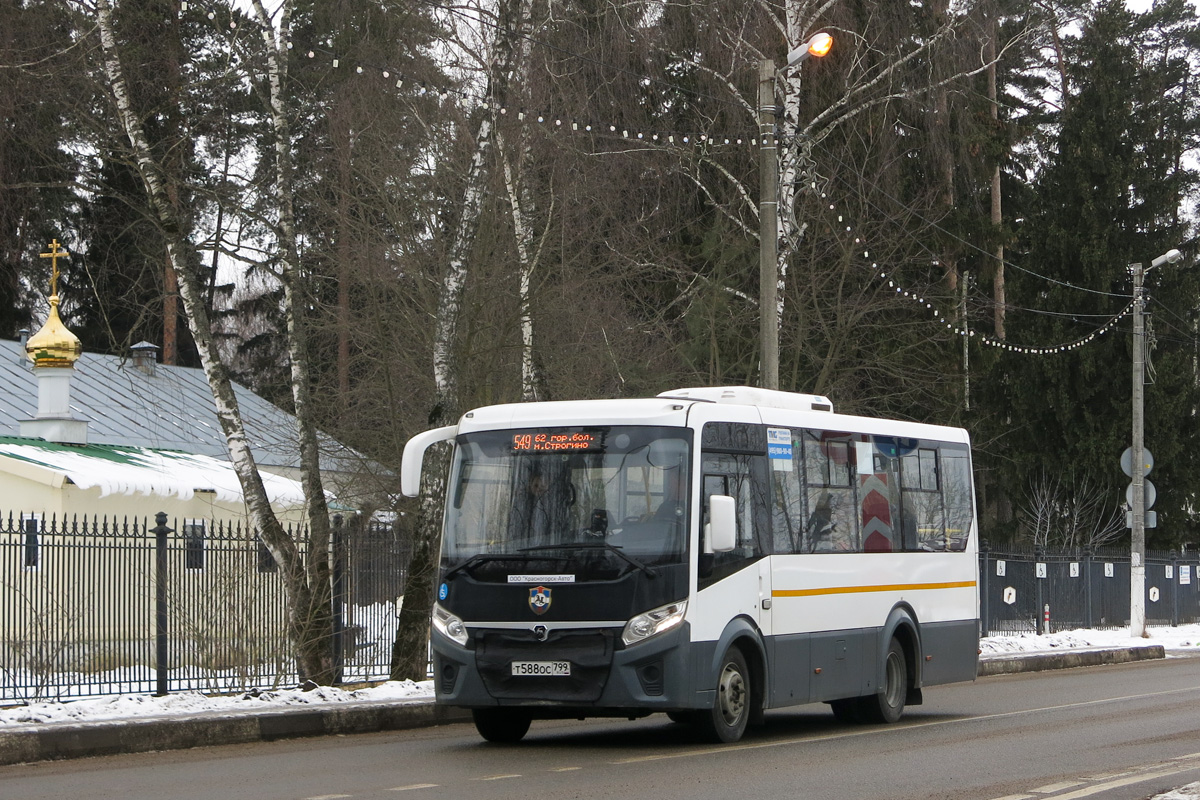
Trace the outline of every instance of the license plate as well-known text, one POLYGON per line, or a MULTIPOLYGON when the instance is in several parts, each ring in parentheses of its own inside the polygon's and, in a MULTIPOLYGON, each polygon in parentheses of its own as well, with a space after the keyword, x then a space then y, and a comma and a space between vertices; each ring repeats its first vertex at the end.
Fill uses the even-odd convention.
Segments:
POLYGON ((511 665, 511 676, 571 676, 571 663, 567 661, 513 661, 511 665))

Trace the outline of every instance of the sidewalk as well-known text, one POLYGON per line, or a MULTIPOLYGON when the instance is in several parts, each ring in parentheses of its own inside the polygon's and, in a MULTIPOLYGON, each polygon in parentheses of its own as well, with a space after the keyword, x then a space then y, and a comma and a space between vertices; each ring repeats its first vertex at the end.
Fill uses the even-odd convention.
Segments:
MULTIPOLYGON (((93 719, 65 719, 26 723, 0 721, 0 765, 37 761, 265 741, 285 738, 398 730, 469 721, 469 712, 434 705, 431 698, 432 684, 408 684, 424 696, 357 700, 355 696, 369 696, 369 692, 345 692, 323 688, 310 693, 319 701, 270 707, 267 702, 247 708, 194 711, 166 711, 93 719)), ((1003 674, 1127 662, 1166 657, 1163 644, 1067 649, 1057 652, 1013 652, 981 655, 979 677, 1003 674)), ((63 708, 73 704, 54 704, 63 708)), ((36 718, 36 712, 24 715, 36 718)))

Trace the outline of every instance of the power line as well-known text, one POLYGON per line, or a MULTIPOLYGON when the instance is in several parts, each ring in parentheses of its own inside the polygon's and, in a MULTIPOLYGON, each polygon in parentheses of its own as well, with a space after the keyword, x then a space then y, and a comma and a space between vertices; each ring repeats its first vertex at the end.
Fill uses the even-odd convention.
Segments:
MULTIPOLYGON (((995 255, 949 231, 940 225, 915 211, 865 176, 859 175, 860 179, 867 183, 876 191, 927 225, 968 248, 976 251, 995 261, 995 255)), ((1055 279, 1003 260, 1003 265, 1056 285, 1096 295, 1111 297, 1125 297, 1129 295, 1091 289, 1055 279)), ((886 214, 885 210, 863 195, 860 190, 842 178, 841 180, 866 203, 872 206, 882 214, 886 214)), ((828 156, 844 169, 849 169, 848 165, 826 148, 825 151, 828 156)), ((821 145, 820 141, 813 144, 821 145)))

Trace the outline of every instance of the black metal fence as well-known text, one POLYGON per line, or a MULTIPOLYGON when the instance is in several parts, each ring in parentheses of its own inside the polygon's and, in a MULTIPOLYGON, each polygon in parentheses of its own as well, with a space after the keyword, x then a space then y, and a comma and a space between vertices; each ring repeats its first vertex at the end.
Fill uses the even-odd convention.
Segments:
MULTIPOLYGON (((1131 599, 1131 550, 1112 548, 1089 551, 1042 551, 1009 547, 993 550, 984 547, 980 553, 980 599, 984 635, 1031 632, 1043 633, 1081 628, 1114 629, 1129 626, 1131 599)), ((1147 551, 1145 559, 1145 613, 1147 625, 1175 625, 1200 621, 1200 554, 1169 551, 1147 551)))
MULTIPOLYGON (((35 515, 11 514, 0 522, 0 702, 116 694, 183 691, 228 692, 297 684, 300 679, 287 637, 282 578, 271 555, 247 528, 194 520, 156 521, 121 519, 45 519, 35 515)), ((1044 552, 1021 548, 987 549, 980 551, 980 594, 983 634, 1047 632, 1079 628, 1120 628, 1130 624, 1130 551, 1044 552)), ((410 554, 407 536, 395 525, 335 521, 333 542, 335 630, 331 646, 345 682, 386 679, 410 554)), ((1200 554, 1146 553, 1146 623, 1168 625, 1200 621, 1200 554)))
MULTIPOLYGON (((0 521, 0 702, 118 694, 192 690, 223 692, 297 684, 300 678, 287 637, 282 577, 270 553, 247 528, 196 520, 139 520, 42 518, 36 515, 12 514, 0 521)), ((344 524, 336 517, 333 541, 335 631, 331 646, 345 682, 386 679, 409 558, 408 539, 391 524, 344 524)))

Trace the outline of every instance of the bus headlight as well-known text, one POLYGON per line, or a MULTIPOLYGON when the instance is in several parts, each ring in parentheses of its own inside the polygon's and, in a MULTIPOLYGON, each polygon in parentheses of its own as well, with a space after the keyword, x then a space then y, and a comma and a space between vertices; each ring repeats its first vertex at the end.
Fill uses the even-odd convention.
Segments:
POLYGON ((623 642, 628 646, 645 640, 669 630, 677 626, 683 621, 687 605, 687 601, 681 601, 645 612, 630 619, 625 626, 622 635, 623 642))
POLYGON ((467 644, 468 638, 467 631, 462 620, 435 602, 432 614, 432 623, 435 629, 451 640, 463 646, 467 644))

